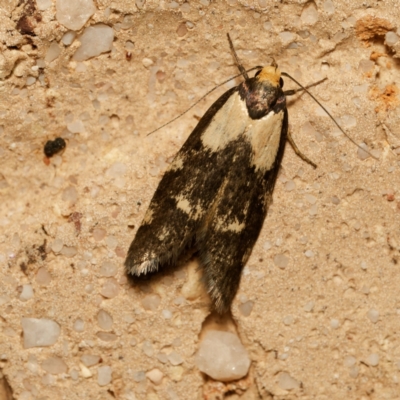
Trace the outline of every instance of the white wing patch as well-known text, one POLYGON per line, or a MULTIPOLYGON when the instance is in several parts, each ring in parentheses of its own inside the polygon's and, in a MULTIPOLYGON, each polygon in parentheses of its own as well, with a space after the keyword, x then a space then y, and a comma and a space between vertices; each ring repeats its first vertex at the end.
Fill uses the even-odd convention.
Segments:
POLYGON ((235 91, 219 111, 215 115, 209 125, 204 132, 201 137, 202 142, 205 147, 210 149, 214 152, 224 149, 230 142, 237 139, 245 130, 248 125, 249 118, 245 104, 240 98, 239 94, 235 91))
POLYGON ((232 141, 242 137, 250 142, 253 152, 252 162, 256 169, 265 172, 271 168, 275 160, 279 145, 284 115, 284 110, 276 114, 272 111, 262 118, 258 120, 254 120, 249 117, 245 103, 240 97, 239 93, 235 92, 228 100, 225 104, 215 115, 207 128, 202 135, 201 139, 204 146, 214 152, 222 150, 232 141))
POLYGON ((249 139, 253 150, 253 158, 252 160, 257 170, 261 170, 264 172, 268 171, 272 166, 275 160, 279 146, 284 115, 284 111, 283 110, 278 113, 271 112, 259 120, 251 120, 251 124, 247 130, 246 135, 249 139))

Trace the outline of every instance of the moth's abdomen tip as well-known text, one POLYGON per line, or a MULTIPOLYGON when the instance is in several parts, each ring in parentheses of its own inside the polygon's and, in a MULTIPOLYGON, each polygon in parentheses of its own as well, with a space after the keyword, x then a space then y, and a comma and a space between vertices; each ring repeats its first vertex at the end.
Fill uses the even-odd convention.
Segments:
POLYGON ((133 260, 128 257, 125 262, 125 268, 126 272, 130 275, 136 276, 145 275, 149 273, 156 272, 154 271, 158 270, 159 260, 155 258, 144 260, 137 262, 133 260))

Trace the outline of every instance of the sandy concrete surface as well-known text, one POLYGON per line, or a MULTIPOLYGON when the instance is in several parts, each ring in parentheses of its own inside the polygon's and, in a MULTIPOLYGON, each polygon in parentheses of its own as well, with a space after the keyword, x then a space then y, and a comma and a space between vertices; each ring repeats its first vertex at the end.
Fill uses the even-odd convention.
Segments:
MULTIPOLYGON (((83 62, 70 61, 80 42, 65 46, 60 40, 68 30, 56 20, 55 3, 41 11, 35 2, 0 1, 0 364, 1 378, 0 399, 258 399, 397 399, 399 395, 400 365, 400 193, 400 126, 398 89, 400 44, 385 45, 385 34, 399 30, 400 12, 398 0, 319 0, 314 3, 300 0, 159 1, 97 0, 95 13, 84 27, 101 22, 113 27, 115 36, 112 51, 83 62), (366 156, 337 130, 334 124, 307 95, 295 95, 288 102, 291 131, 300 149, 319 166, 315 171, 287 146, 271 209, 244 273, 232 310, 234 325, 253 362, 247 378, 229 384, 211 381, 197 370, 194 359, 203 325, 209 313, 208 299, 199 293, 198 274, 192 263, 164 273, 139 286, 132 286, 124 275, 123 260, 162 174, 199 119, 216 98, 235 83, 224 84, 178 120, 148 137, 147 133, 182 112, 215 85, 238 73, 225 36, 229 31, 245 67, 268 64, 273 56, 281 68, 306 85, 325 77, 329 78, 311 90, 356 142, 365 144, 375 158, 366 156), (55 344, 45 347, 24 348, 21 318, 44 318, 56 321, 62 330, 55 344), (44 143, 59 136, 66 140, 66 150, 48 160, 43 154, 44 143), (55 41, 62 51, 52 62, 44 61, 51 43, 55 41), (111 380, 103 386, 100 378, 104 366, 111 368, 111 380), (99 356, 93 365, 84 365, 83 355, 99 356), (148 379, 154 369, 162 372, 161 382, 148 379), (172 351, 181 357, 173 362, 167 360, 172 351), (127 15, 133 24, 122 25, 127 15)), ((296 87, 287 78, 285 88, 296 87)))

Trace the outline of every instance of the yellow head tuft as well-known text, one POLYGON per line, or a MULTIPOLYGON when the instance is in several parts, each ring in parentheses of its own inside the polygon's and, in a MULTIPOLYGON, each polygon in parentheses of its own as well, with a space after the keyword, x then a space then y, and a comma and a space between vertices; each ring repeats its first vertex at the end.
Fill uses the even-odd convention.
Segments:
POLYGON ((263 68, 257 77, 259 81, 267 81, 272 85, 276 87, 278 87, 280 83, 281 73, 280 69, 276 66, 265 66, 267 67, 263 67, 263 68))

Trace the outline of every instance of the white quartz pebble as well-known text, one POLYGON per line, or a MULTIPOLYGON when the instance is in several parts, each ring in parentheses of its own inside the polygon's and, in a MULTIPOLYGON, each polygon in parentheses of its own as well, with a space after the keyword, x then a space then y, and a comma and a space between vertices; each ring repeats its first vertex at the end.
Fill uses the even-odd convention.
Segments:
POLYGON ((205 335, 201 343, 196 357, 195 362, 199 370, 216 380, 223 381, 229 381, 239 379, 246 375, 250 366, 250 360, 247 351, 241 343, 237 335, 229 332, 210 330, 205 335))
POLYGON ((104 330, 109 330, 112 328, 113 322, 113 318, 109 313, 104 310, 100 310, 97 315, 97 322, 99 327, 104 330))
POLYGON ((314 25, 318 20, 319 16, 318 11, 315 4, 312 1, 305 6, 301 14, 301 20, 303 24, 308 25, 314 25))
POLYGON ((52 62, 54 60, 58 57, 61 52, 61 49, 56 41, 53 41, 50 45, 46 53, 45 57, 45 61, 48 63, 52 62))
POLYGON ((281 389, 288 390, 292 390, 300 387, 300 383, 295 379, 288 373, 286 372, 282 372, 279 376, 278 380, 278 384, 281 389))
POLYGON ((56 0, 56 17, 59 22, 67 28, 75 31, 81 29, 91 16, 95 13, 96 9, 93 0, 56 0))
POLYGON ((149 379, 151 381, 155 384, 158 385, 161 383, 164 375, 163 374, 159 369, 155 368, 146 373, 146 375, 149 379))
POLYGON ((112 370, 110 366, 100 366, 98 369, 98 382, 99 386, 105 386, 109 384, 111 382, 112 378, 112 370))
POLYGON ((34 293, 31 285, 23 285, 22 288, 22 290, 19 297, 21 301, 27 301, 33 298, 34 293))
POLYGON ((367 314, 367 316, 372 323, 377 323, 379 319, 379 315, 380 315, 378 310, 374 309, 370 309, 367 314))
POLYGON ((41 366, 47 372, 51 374, 57 374, 66 373, 68 368, 67 365, 61 358, 57 357, 51 357, 44 360, 41 366))
POLYGON ((77 50, 73 56, 73 60, 78 61, 84 61, 90 58, 95 57, 105 52, 111 51, 114 37, 114 33, 112 28, 107 25, 103 24, 96 24, 85 29, 83 33, 79 38, 81 45, 77 50))
POLYGON ((54 321, 47 319, 26 318, 22 318, 21 321, 23 333, 23 344, 25 349, 34 347, 38 347, 49 346, 55 343, 60 335, 61 329, 59 325, 54 321))

